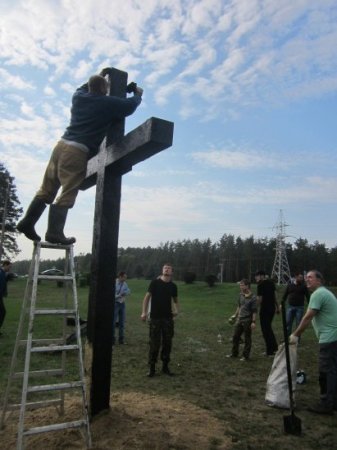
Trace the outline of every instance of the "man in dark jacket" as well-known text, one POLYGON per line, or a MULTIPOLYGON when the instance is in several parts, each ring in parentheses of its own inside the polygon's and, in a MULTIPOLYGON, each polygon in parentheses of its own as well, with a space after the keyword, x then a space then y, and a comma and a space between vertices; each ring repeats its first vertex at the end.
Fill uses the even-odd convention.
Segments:
POLYGON ((75 242, 75 238, 65 238, 63 231, 68 211, 73 206, 80 186, 86 175, 87 161, 98 152, 99 147, 105 136, 108 128, 111 124, 132 114, 140 104, 143 90, 133 83, 133 97, 121 98, 107 95, 109 84, 105 77, 109 72, 108 68, 102 70, 101 74, 92 76, 87 83, 77 89, 72 98, 72 103, 70 124, 54 149, 44 175, 43 181, 41 186, 29 207, 24 218, 17 224, 17 229, 29 239, 36 241, 41 240, 34 227, 48 204, 50 205, 48 223, 48 229, 45 237, 47 241, 57 244, 71 244, 75 242), (61 192, 53 205, 53 203, 60 187, 62 188, 61 192))
POLYGON ((1 330, 6 314, 6 311, 4 303, 4 299, 7 295, 7 273, 10 271, 11 267, 11 262, 7 260, 5 260, 0 268, 0 336, 2 335, 1 330))
POLYGON ((295 274, 295 282, 287 285, 283 295, 283 301, 287 300, 288 304, 286 316, 287 331, 289 336, 292 331, 292 325, 295 318, 297 328, 301 321, 304 313, 304 307, 305 299, 309 302, 310 294, 304 280, 303 274, 299 272, 295 274))

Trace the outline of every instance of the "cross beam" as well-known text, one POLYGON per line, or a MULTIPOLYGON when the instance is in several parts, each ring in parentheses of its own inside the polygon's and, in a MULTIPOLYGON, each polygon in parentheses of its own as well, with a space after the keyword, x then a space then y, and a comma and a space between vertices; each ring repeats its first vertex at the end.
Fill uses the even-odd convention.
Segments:
MULTIPOLYGON (((165 120, 153 117, 148 120, 134 130, 125 135, 123 139, 110 146, 105 148, 104 152, 106 152, 105 166, 111 166, 112 172, 121 175, 130 171, 134 165, 145 160, 159 152, 171 146, 173 138, 173 123, 165 120)), ((98 155, 90 160, 89 159, 86 178, 81 187, 82 191, 96 184, 98 168, 100 164, 100 155, 98 155)))
MULTIPOLYGON (((96 184, 96 189, 90 284, 89 295, 87 337, 85 360, 89 390, 89 414, 93 416, 110 407, 110 395, 112 352, 112 325, 115 296, 115 281, 117 269, 118 242, 122 175, 130 171, 134 165, 150 157, 172 145, 174 123, 156 118, 151 118, 131 132, 124 136, 125 121, 121 120, 113 124, 108 131, 107 136, 100 148, 98 155, 89 161, 86 178, 80 189, 88 189, 96 184)), ((121 97, 126 97, 127 73, 112 68, 109 73, 110 89, 110 95, 121 97)))

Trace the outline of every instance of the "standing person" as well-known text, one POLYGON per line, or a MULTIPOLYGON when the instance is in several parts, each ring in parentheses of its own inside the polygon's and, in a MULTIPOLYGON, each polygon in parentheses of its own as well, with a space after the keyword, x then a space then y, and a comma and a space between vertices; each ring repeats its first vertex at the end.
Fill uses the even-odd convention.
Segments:
POLYGON ((104 78, 109 72, 109 67, 101 71, 100 75, 94 75, 90 77, 89 81, 77 89, 73 96, 70 123, 60 140, 55 146, 46 169, 42 183, 26 212, 25 217, 17 224, 17 230, 33 241, 41 241, 40 237, 35 230, 35 225, 46 208, 46 204, 50 205, 49 209, 48 226, 45 239, 51 243, 68 245, 76 241, 75 237, 65 238, 63 231, 68 211, 74 205, 80 186, 86 175, 88 159, 96 155, 110 125, 132 114, 140 104, 143 90, 134 83, 129 84, 134 93, 133 97, 123 98, 107 96, 109 85, 108 81, 104 78), (53 204, 60 186, 62 189, 60 194, 53 204))
POLYGON ((299 338, 311 322, 319 343, 319 358, 318 362, 320 394, 320 402, 309 408, 310 411, 320 414, 333 414, 333 410, 337 411, 337 300, 333 293, 323 286, 324 282, 322 274, 316 270, 310 270, 306 277, 306 283, 308 288, 312 293, 310 297, 308 308, 299 325, 294 332, 289 338, 289 343, 294 344, 298 343, 299 338))
POLYGON ((272 323, 275 313, 279 313, 279 306, 276 297, 276 288, 275 284, 271 279, 267 279, 264 271, 261 270, 256 272, 255 277, 257 284, 257 302, 259 307, 260 325, 266 347, 266 356, 272 356, 276 353, 278 346, 272 327, 272 323))
POLYGON ((244 334, 244 346, 241 361, 245 361, 249 360, 252 343, 252 332, 255 328, 256 324, 256 315, 257 311, 256 300, 256 296, 251 292, 249 280, 244 279, 239 282, 240 292, 238 306, 234 315, 237 319, 232 340, 232 352, 226 357, 238 358, 240 341, 242 334, 244 334))
POLYGON ((304 307, 305 299, 309 302, 310 295, 307 287, 304 281, 303 273, 297 272, 295 275, 295 283, 288 284, 286 288, 282 298, 285 303, 286 299, 288 303, 286 314, 286 321, 288 336, 292 333, 292 325, 295 318, 297 328, 301 321, 304 313, 304 307))
POLYGON ((9 260, 5 260, 0 268, 0 336, 2 336, 1 328, 3 324, 6 315, 6 311, 4 303, 4 299, 7 295, 7 274, 10 270, 12 266, 11 262, 9 260))
POLYGON ((172 346, 172 341, 174 334, 174 323, 173 316, 178 313, 178 291, 177 286, 172 280, 173 269, 171 264, 166 263, 162 269, 162 275, 151 282, 147 292, 144 297, 141 318, 144 322, 146 320, 150 299, 151 301, 151 306, 149 326, 149 361, 148 359, 149 369, 148 376, 152 378, 155 374, 155 366, 157 362, 160 349, 161 348, 162 372, 170 376, 174 375, 169 368, 170 357, 172 346), (175 313, 172 312, 172 302, 174 303, 175 309, 175 313))
POLYGON ((116 280, 115 289, 115 302, 114 306, 113 329, 113 343, 115 343, 115 332, 116 322, 118 322, 119 334, 119 344, 125 344, 124 335, 125 322, 126 312, 126 307, 125 302, 126 296, 130 294, 131 292, 126 282, 127 276, 126 272, 119 272, 118 277, 116 280))

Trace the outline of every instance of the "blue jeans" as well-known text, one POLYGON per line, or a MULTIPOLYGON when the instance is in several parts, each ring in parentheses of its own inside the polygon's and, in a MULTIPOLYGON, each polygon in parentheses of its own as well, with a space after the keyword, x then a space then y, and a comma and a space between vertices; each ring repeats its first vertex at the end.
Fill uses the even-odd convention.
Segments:
POLYGON ((125 302, 120 303, 122 302, 115 301, 114 311, 113 324, 113 342, 115 342, 115 334, 116 322, 118 322, 119 334, 119 340, 118 338, 119 343, 124 343, 124 333, 125 321, 126 313, 125 302))
POLYGON ((294 306, 288 305, 287 311, 286 314, 286 322, 288 335, 290 335, 292 331, 292 325, 295 318, 296 324, 296 328, 297 328, 302 319, 304 312, 304 306, 294 306))

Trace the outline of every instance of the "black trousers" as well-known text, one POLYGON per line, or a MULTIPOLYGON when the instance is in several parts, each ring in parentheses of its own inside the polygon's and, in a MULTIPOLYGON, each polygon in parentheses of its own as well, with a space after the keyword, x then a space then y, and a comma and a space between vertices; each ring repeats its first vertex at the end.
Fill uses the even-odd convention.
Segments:
POLYGON ((6 315, 6 311, 3 298, 1 296, 0 299, 0 329, 4 321, 6 315))
POLYGON ((165 364, 169 364, 172 345, 172 341, 174 334, 174 323, 173 319, 153 319, 151 318, 149 326, 149 347, 150 345, 149 354, 149 364, 151 365, 156 363, 158 359, 160 349, 161 347, 161 353, 160 358, 165 364))
POLYGON ((278 345, 274 333, 272 329, 272 322, 275 314, 275 310, 260 309, 260 324, 262 333, 266 346, 266 351, 267 355, 271 355, 278 350, 278 345))
POLYGON ((319 374, 320 396, 321 402, 330 408, 332 407, 337 410, 337 341, 329 343, 323 344, 319 344, 319 374))

